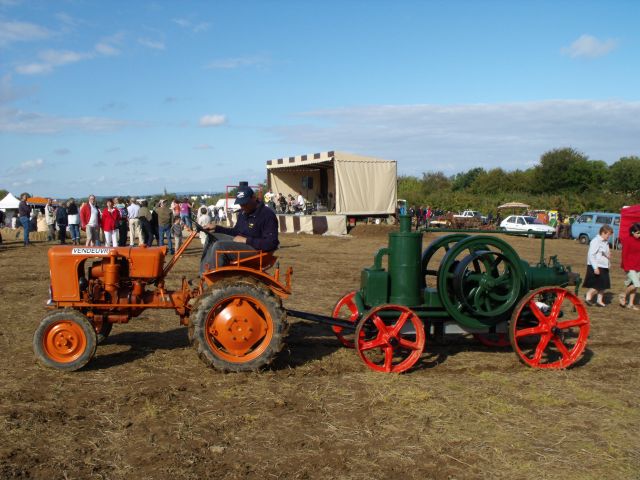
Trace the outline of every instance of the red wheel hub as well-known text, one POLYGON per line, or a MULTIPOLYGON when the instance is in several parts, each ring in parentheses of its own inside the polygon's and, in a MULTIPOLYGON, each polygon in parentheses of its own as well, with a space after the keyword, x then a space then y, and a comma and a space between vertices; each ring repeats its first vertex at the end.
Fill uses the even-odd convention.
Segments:
POLYGON ((211 309, 206 321, 206 339, 211 348, 223 359, 233 362, 247 362, 259 356, 266 348, 273 333, 273 323, 266 307, 258 300, 252 297, 244 295, 234 295, 225 299, 218 305, 211 309))
POLYGON ((398 305, 385 305, 374 309, 361 319, 356 330, 356 348, 359 355, 368 367, 375 371, 399 373, 407 370, 413 366, 421 356, 425 345, 425 334, 423 322, 409 308, 398 305))
POLYGON ((510 338, 513 349, 524 363, 535 368, 567 368, 578 360, 585 349, 590 328, 590 322, 586 309, 576 295, 560 287, 544 287, 532 292, 520 301, 513 313, 510 326, 510 338))
POLYGON ((44 351, 49 358, 60 363, 69 363, 74 361, 80 357, 86 349, 87 343, 87 339, 81 326, 73 321, 59 321, 50 325, 44 336, 44 351))

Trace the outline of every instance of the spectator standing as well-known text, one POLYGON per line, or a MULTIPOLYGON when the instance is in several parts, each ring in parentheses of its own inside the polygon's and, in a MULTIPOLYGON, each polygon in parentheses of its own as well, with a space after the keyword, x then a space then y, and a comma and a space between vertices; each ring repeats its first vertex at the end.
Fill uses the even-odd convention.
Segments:
POLYGON ((623 244, 622 253, 622 262, 621 266, 626 273, 627 277, 624 284, 626 288, 624 292, 619 295, 619 300, 620 306, 635 310, 640 310, 635 304, 635 298, 637 290, 640 286, 640 223, 634 223, 629 230, 630 236, 620 240, 623 244))
POLYGON ((173 217, 180 217, 180 204, 177 199, 178 198, 174 198, 171 203, 170 208, 171 208, 173 217))
POLYGON ((226 220, 226 207, 220 207, 218 210, 218 219, 219 223, 221 223, 226 220))
POLYGON ((587 305, 594 306, 593 297, 597 292, 596 306, 605 307, 604 298, 604 291, 610 288, 609 266, 610 264, 610 252, 608 240, 613 232, 612 226, 604 225, 599 229, 599 234, 591 240, 587 257, 588 265, 583 286, 588 289, 585 295, 585 300, 587 305))
POLYGON ((32 208, 27 204, 27 200, 29 196, 27 193, 21 193, 20 200, 18 208, 18 215, 19 221, 23 228, 23 242, 24 246, 30 245, 29 237, 30 225, 30 219, 32 208))
POLYGON ((47 225, 48 233, 47 237, 47 241, 51 242, 51 241, 55 240, 56 224, 56 210, 54 206, 51 198, 47 198, 47 203, 44 208, 45 220, 47 225))
POLYGON ((135 246, 135 237, 138 236, 139 245, 144 244, 144 241, 140 224, 139 215, 140 207, 136 201, 135 198, 131 197, 127 209, 128 220, 129 230, 129 246, 135 246))
POLYGON ((296 202, 296 208, 299 212, 304 213, 306 204, 305 200, 301 192, 298 192, 298 194, 296 202))
POLYGON ((154 210, 157 212, 158 220, 159 237, 158 242, 158 246, 164 246, 164 239, 166 234, 168 242, 168 246, 170 254, 174 254, 171 230, 172 224, 172 211, 166 203, 166 200, 162 199, 158 202, 158 207, 154 210))
MULTIPOLYGON (((208 207, 202 206, 199 210, 197 219, 197 223, 202 226, 208 225, 213 223, 213 219, 209 214, 208 207)), ((205 231, 199 232, 199 237, 201 241, 203 249, 205 246, 206 240, 208 235, 205 231)))
POLYGON ((94 246, 99 242, 100 224, 100 210, 97 208, 95 196, 91 194, 88 199, 88 203, 83 204, 80 209, 80 218, 82 227, 86 232, 86 246, 94 246))
POLYGON ((152 235, 150 242, 150 244, 153 244, 154 239, 155 240, 157 245, 159 245, 159 237, 158 218, 156 210, 157 207, 151 210, 151 219, 150 224, 152 235))
POLYGON ((70 198, 67 203, 67 212, 68 226, 72 239, 72 243, 75 245, 79 245, 80 241, 80 227, 79 229, 80 221, 79 210, 76 203, 74 198, 70 198))
POLYGON ((127 242, 128 230, 128 215, 127 206, 118 197, 114 197, 113 201, 115 206, 118 210, 120 215, 120 219, 118 222, 117 230, 118 232, 118 246, 125 246, 127 242))
POLYGON ((185 196, 182 201, 179 205, 179 212, 180 218, 183 223, 187 228, 192 229, 191 218, 191 212, 192 206, 185 196))
POLYGON ((118 208, 116 208, 112 199, 108 199, 106 202, 106 206, 102 212, 101 219, 102 230, 103 230, 105 237, 105 246, 109 246, 118 247, 118 227, 120 219, 120 213, 118 208))
POLYGON ((171 228, 171 234, 173 238, 174 245, 176 250, 178 250, 182 244, 183 238, 183 225, 180 217, 176 216, 173 220, 173 224, 171 228))
POLYGON ((143 244, 149 246, 152 244, 153 238, 153 232, 151 226, 151 222, 152 216, 151 212, 148 207, 148 203, 145 199, 140 202, 139 217, 140 227, 142 232, 143 240, 143 244))
POLYGON ((64 203, 62 203, 56 208, 55 220, 58 227, 59 235, 59 244, 66 244, 66 234, 68 222, 68 212, 66 207, 64 203))

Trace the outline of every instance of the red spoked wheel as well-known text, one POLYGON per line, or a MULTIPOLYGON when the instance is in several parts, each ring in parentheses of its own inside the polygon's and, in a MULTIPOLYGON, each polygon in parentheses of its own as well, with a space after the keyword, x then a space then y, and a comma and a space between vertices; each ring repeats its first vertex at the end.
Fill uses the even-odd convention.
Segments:
POLYGON ((590 322, 586 309, 577 296, 561 287, 543 287, 531 292, 520 301, 513 312, 509 330, 511 345, 522 362, 532 367, 555 369, 567 368, 577 361, 585 350, 590 328, 590 322))
POLYGON ((359 321, 355 334, 357 352, 367 366, 373 370, 381 372, 401 373, 412 367, 421 356, 425 345, 425 332, 423 323, 417 315, 407 307, 396 305, 383 305, 372 310, 359 321))
MULTIPOLYGON (((332 318, 348 321, 354 324, 354 327, 360 315, 356 304, 354 300, 355 295, 359 293, 356 291, 352 291, 343 296, 336 304, 332 313, 332 318)), ((348 348, 355 348, 354 338, 354 334, 344 332, 344 328, 340 326, 332 326, 332 330, 342 345, 348 348)))
POLYGON ((487 347, 496 348, 507 347, 511 345, 509 337, 507 333, 501 333, 497 332, 495 333, 474 333, 473 336, 478 342, 487 347))

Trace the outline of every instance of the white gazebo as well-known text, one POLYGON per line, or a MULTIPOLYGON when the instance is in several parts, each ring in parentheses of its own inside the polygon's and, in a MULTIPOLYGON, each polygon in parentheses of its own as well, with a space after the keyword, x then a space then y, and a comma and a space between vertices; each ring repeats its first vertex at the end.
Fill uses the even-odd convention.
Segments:
POLYGON ((11 193, 9 193, 1 200, 0 201, 0 209, 5 210, 3 211, 17 209, 20 201, 11 193))

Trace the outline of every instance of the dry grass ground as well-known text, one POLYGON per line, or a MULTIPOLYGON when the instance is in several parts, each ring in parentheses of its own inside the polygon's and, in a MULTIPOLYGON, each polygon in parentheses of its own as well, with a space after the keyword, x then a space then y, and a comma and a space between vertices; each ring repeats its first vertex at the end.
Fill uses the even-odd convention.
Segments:
MULTIPOLYGON (((118 325, 87 368, 67 375, 35 364, 31 343, 33 333, 45 312, 48 284, 47 245, 41 241, 28 249, 5 233, 5 246, 0 248, 0 478, 67 479, 200 479, 204 478, 363 479, 412 478, 627 479, 640 478, 640 312, 624 310, 614 302, 605 309, 590 309, 592 328, 585 360, 580 366, 564 371, 538 371, 523 366, 509 349, 488 349, 467 338, 459 338, 446 345, 428 345, 422 367, 403 375, 377 374, 365 368, 353 350, 341 348, 327 327, 297 321, 291 327, 286 349, 272 370, 250 374, 222 374, 205 367, 188 343, 186 331, 173 313, 150 310, 127 325, 118 325)), ((294 295, 284 303, 289 308, 329 314, 335 302, 345 293, 358 287, 360 270, 372 263, 374 253, 387 243, 384 227, 357 228, 352 237, 341 238, 282 235, 281 265, 294 267, 294 295)), ((558 254, 560 261, 584 274, 586 248, 569 240, 547 241, 547 255, 558 254)), ((199 251, 195 244, 177 266, 172 278, 195 277, 199 251)), ((509 241, 530 263, 538 260, 539 240, 509 237, 509 241)), ((618 252, 614 252, 612 279, 616 294, 623 284, 618 252)), ((424 246, 435 237, 426 234, 424 246)))

